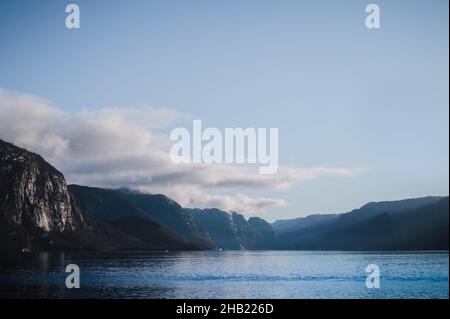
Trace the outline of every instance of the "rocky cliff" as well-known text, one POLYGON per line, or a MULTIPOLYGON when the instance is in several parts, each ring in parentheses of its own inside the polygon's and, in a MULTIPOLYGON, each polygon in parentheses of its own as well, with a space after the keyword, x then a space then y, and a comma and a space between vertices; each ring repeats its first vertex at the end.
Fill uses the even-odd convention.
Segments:
MULTIPOLYGON (((91 217, 86 207, 81 205, 81 199, 69 190, 63 175, 38 155, 9 143, 0 140, 0 250, 1 262, 6 261, 22 252, 61 250, 185 250, 199 249, 198 245, 184 239, 168 228, 142 214, 131 219, 115 218, 111 207, 105 207, 105 215, 110 213, 111 217, 108 221, 98 220, 91 217)), ((133 205, 120 207, 125 210, 137 209, 133 205)), ((123 212, 125 216, 132 215, 134 211, 123 212)), ((94 202, 90 201, 86 204, 92 206, 94 202)))
POLYGON ((235 212, 231 213, 214 208, 212 209, 185 209, 185 211, 191 214, 196 224, 210 237, 214 247, 224 249, 229 249, 233 250, 240 249, 272 249, 276 247, 277 240, 274 232, 270 224, 260 218, 253 217, 248 220, 243 216, 235 212))
POLYGON ((47 232, 54 231, 58 232, 78 230, 83 224, 83 215, 72 206, 72 199, 68 191, 64 176, 40 156, 0 140, 0 215, 7 223, 39 229, 47 232))

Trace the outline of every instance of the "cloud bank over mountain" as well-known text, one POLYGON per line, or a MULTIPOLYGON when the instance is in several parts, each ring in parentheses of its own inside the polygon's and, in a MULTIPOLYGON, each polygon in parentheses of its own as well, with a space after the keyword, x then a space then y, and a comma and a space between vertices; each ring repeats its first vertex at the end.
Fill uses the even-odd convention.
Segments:
POLYGON ((244 191, 284 190, 298 183, 326 176, 350 176, 359 172, 359 168, 334 168, 320 167, 306 168, 281 166, 275 175, 259 175, 256 167, 241 165, 209 164, 175 164, 170 161, 169 151, 172 144, 168 132, 174 125, 186 120, 188 116, 169 109, 156 108, 112 107, 81 111, 76 113, 65 112, 49 101, 34 95, 18 93, 0 89, 0 137, 6 140, 25 147, 42 155, 65 174, 69 182, 86 185, 115 188, 125 186, 150 192, 167 194, 186 207, 216 207, 229 211, 237 211, 247 214, 260 213, 271 207, 288 205, 285 199, 268 196, 249 196, 244 191))

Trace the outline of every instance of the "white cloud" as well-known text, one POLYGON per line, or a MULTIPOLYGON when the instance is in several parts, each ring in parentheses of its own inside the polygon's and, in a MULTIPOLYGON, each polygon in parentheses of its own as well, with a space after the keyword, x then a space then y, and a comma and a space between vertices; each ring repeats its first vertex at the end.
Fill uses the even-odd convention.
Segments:
POLYGON ((84 110, 74 114, 63 112, 47 100, 31 95, 14 93, 0 89, 0 138, 18 144, 25 144, 31 150, 40 154, 63 172, 70 183, 104 187, 117 187, 126 186, 168 195, 186 207, 214 207, 246 213, 260 212, 274 206, 283 206, 287 204, 283 199, 268 197, 252 197, 236 192, 236 188, 263 189, 285 189, 297 183, 329 175, 344 176, 356 174, 358 169, 330 168, 321 167, 313 168, 294 168, 280 167, 276 175, 259 175, 255 167, 217 164, 213 165, 173 164, 170 160, 169 152, 171 143, 166 134, 156 132, 175 121, 187 117, 172 110, 156 108, 105 108, 93 111, 84 110))
POLYGON ((160 186, 162 185, 154 186, 138 186, 139 190, 152 193, 159 192, 164 194, 172 198, 176 198, 180 205, 189 208, 219 208, 226 211, 235 211, 244 214, 249 214, 260 213, 272 207, 278 206, 279 207, 287 206, 287 202, 283 199, 268 197, 252 197, 238 193, 234 195, 214 194, 208 193, 205 188, 194 185, 187 187, 183 185, 160 186))

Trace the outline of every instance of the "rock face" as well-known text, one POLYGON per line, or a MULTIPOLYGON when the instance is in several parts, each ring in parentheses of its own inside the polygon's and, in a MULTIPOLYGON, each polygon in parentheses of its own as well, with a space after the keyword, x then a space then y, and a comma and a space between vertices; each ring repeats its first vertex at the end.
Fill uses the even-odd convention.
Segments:
POLYGON ((145 194, 124 189, 114 190, 72 185, 68 187, 63 175, 38 155, 0 140, 0 263, 21 252, 39 251, 88 250, 194 250, 214 248, 231 249, 304 249, 343 250, 448 250, 449 245, 448 236, 449 214, 448 197, 430 197, 389 202, 371 203, 345 214, 335 215, 319 215, 275 223, 278 227, 273 227, 263 219, 254 217, 248 220, 238 213, 231 213, 216 209, 186 209, 164 195, 145 194))
POLYGON ((124 200, 118 191, 111 193, 107 190, 86 188, 87 192, 86 197, 80 196, 76 192, 72 193, 66 184, 65 177, 40 156, 6 142, 0 140, 0 250, 1 262, 15 258, 20 252, 78 250, 198 250, 200 246, 182 238, 170 229, 153 220, 145 214, 129 200, 124 200), (103 214, 110 217, 102 219, 92 218, 103 214), (124 216, 133 216, 133 218, 119 218, 124 216), (121 215, 114 215, 119 211, 121 215), (111 200, 107 200, 109 195, 111 200))
POLYGON ((114 190, 74 185, 67 186, 64 176, 40 156, 26 150, 0 140, 0 248, 15 251, 70 250, 131 250, 135 249, 150 250, 184 250, 216 248, 231 249, 266 249, 272 247, 275 236, 271 226, 262 219, 254 218, 247 221, 241 214, 225 212, 217 209, 207 210, 186 210, 167 196, 156 194, 146 194, 125 189, 114 190))
POLYGON ((49 164, 40 156, 0 140, 0 216, 8 223, 39 229, 48 232, 53 231, 60 232, 77 230, 83 225, 83 217, 72 205, 72 200, 67 188, 64 176, 49 164))
POLYGON ((247 221, 243 216, 234 212, 230 213, 214 208, 212 209, 184 209, 191 215, 197 224, 211 239, 214 247, 224 249, 229 249, 233 250, 240 249, 272 249, 276 247, 276 239, 275 234, 270 224, 260 218, 251 218, 247 221))

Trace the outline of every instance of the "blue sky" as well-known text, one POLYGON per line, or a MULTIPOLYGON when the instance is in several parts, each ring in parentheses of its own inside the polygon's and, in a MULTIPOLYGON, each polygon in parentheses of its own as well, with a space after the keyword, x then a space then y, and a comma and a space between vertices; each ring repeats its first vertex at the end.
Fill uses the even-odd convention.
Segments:
POLYGON ((37 95, 50 101, 65 112, 76 113, 83 109, 93 110, 105 107, 153 107, 170 109, 202 120, 204 125, 218 127, 279 127, 280 164, 291 167, 332 167, 363 168, 358 174, 343 177, 325 176, 279 190, 244 189, 248 196, 272 196, 285 199, 290 205, 271 208, 264 216, 270 220, 326 212, 343 212, 373 200, 386 200, 429 195, 447 195, 449 187, 448 1, 375 1, 381 7, 381 29, 371 31, 365 27, 365 8, 369 1, 74 1, 81 8, 81 29, 66 30, 64 8, 70 1, 0 1, 0 89, 37 95))

